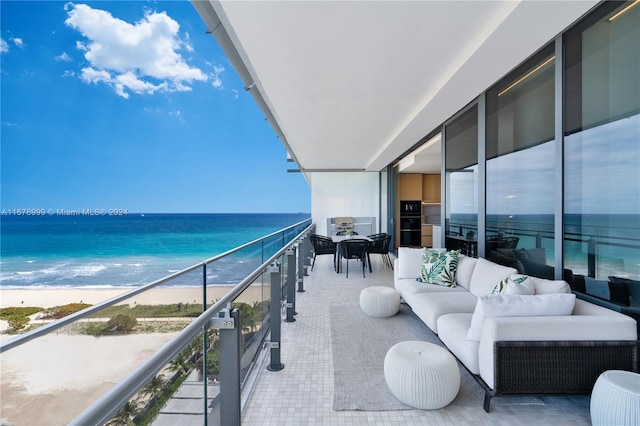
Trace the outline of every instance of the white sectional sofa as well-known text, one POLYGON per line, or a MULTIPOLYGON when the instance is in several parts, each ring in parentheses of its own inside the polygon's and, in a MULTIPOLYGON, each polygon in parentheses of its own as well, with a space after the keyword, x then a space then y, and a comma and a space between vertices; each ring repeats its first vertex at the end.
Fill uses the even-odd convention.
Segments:
POLYGON ((492 396, 515 394, 589 394, 600 372, 611 369, 638 371, 638 347, 636 323, 633 318, 574 297, 567 282, 530 277, 526 279, 528 295, 508 294, 492 294, 497 284, 510 277, 518 280, 517 270, 485 260, 459 255, 455 277, 455 287, 418 282, 423 262, 423 249, 400 247, 394 270, 394 284, 402 299, 474 376, 485 389, 484 410, 488 411, 492 396))

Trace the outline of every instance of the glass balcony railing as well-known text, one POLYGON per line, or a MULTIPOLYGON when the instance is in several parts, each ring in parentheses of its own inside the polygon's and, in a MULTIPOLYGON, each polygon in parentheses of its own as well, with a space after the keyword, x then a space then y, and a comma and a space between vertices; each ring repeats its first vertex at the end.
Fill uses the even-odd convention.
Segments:
POLYGON ((39 372, 2 371, 4 385, 22 392, 2 393, 3 420, 11 421, 12 410, 28 410, 29 424, 125 425, 130 424, 239 424, 242 407, 251 389, 253 366, 259 364, 261 354, 270 353, 269 369, 280 370, 280 320, 293 321, 296 288, 302 291, 304 273, 309 263, 311 248, 308 238, 314 227, 309 219, 236 248, 149 284, 56 320, 41 318, 39 327, 5 341, 0 346, 3 359, 13 357, 30 358, 29 366, 39 372), (216 278, 220 270, 233 273, 234 283, 217 283, 216 278), (37 407, 25 404, 25 395, 39 395, 37 407), (266 344, 270 351, 262 351, 266 344))

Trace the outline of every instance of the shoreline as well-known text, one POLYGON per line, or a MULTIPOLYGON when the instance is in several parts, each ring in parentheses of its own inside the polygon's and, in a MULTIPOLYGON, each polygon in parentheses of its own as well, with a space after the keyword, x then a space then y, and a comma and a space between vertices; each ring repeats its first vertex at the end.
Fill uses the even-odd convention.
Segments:
MULTIPOLYGON (((15 307, 25 307, 29 306, 47 308, 64 305, 71 303, 86 303, 94 305, 112 299, 138 287, 115 287, 111 288, 71 287, 57 288, 53 287, 19 288, 13 287, 9 289, 0 289, 0 308, 15 307)), ((119 303, 141 304, 201 303, 203 298, 203 287, 188 287, 157 287, 135 295, 119 303)), ((263 286, 256 285, 248 288, 238 297, 237 301, 249 303, 262 299, 263 286)), ((207 298, 209 302, 220 298, 230 291, 235 285, 224 285, 207 285, 207 298)))

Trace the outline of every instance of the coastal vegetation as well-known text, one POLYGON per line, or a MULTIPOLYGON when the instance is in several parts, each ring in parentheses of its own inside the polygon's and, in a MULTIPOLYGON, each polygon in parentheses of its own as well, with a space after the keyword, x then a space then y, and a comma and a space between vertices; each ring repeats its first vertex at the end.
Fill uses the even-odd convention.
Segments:
MULTIPOLYGON (((155 376, 107 423, 111 425, 151 425, 162 409, 175 394, 185 380, 204 381, 215 387, 219 382, 220 367, 219 344, 219 329, 207 329, 205 333, 200 333, 186 346, 155 376)), ((62 327, 58 333, 101 336, 130 334, 179 332, 203 311, 203 305, 194 303, 174 303, 158 305, 126 304, 107 307, 92 315, 62 327)), ((11 333, 21 333, 55 320, 87 308, 92 305, 77 303, 45 309, 40 307, 13 307, 0 309, 0 319, 8 321, 11 333)), ((235 302, 231 305, 240 311, 241 348, 250 343, 268 315, 270 300, 252 303, 235 302)))
POLYGON ((28 324, 30 320, 29 316, 33 315, 43 310, 43 308, 37 307, 9 307, 5 308, 0 308, 0 319, 7 321, 9 326, 13 330, 20 330, 28 324))

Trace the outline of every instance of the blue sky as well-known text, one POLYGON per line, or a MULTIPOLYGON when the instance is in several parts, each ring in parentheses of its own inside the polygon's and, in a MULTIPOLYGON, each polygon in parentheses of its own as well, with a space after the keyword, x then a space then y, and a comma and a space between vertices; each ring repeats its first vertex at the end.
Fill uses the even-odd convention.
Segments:
POLYGON ((53 1, 1 1, 0 53, 1 103, 1 209, 127 209, 131 212, 310 212, 310 188, 301 173, 287 173, 286 151, 232 68, 191 3, 184 1, 130 1, 69 3, 53 1))

